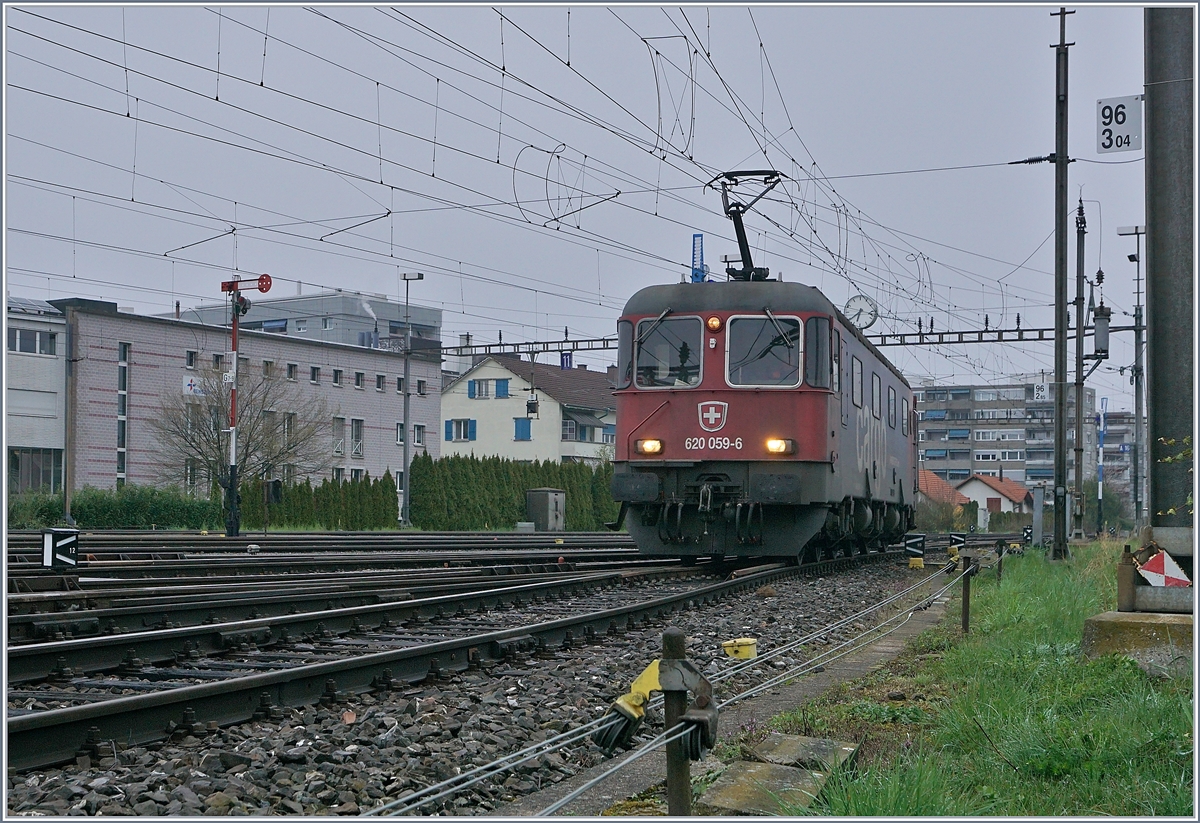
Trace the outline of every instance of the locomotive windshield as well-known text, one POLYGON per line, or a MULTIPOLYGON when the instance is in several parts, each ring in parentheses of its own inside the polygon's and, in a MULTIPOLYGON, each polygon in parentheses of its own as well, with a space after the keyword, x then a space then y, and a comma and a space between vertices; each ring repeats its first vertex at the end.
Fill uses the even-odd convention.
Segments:
POLYGON ((794 318, 776 317, 738 317, 730 320, 728 327, 728 381, 731 386, 798 386, 800 382, 801 344, 800 321, 794 318))
POLYGON ((697 386, 701 380, 700 365, 702 328, 700 318, 669 318, 657 322, 653 319, 642 320, 639 324, 639 335, 644 336, 637 346, 636 375, 637 386, 643 388, 668 387, 683 388, 697 386))
POLYGON ((633 327, 631 322, 626 320, 620 320, 617 325, 618 333, 618 349, 617 356, 618 370, 617 389, 628 388, 632 380, 633 359, 632 355, 633 341, 633 327))

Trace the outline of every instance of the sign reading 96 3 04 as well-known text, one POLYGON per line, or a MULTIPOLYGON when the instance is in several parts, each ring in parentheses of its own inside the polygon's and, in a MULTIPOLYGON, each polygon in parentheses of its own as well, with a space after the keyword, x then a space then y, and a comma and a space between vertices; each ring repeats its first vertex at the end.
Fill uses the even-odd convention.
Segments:
POLYGON ((1142 149, 1142 94, 1116 98, 1102 99, 1097 101, 1097 153, 1105 153, 1136 150, 1142 149))

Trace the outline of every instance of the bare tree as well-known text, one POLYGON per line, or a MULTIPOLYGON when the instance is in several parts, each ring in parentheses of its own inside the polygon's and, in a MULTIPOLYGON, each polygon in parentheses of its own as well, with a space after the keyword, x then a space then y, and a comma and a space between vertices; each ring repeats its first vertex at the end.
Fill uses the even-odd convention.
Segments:
MULTIPOLYGON (((287 481, 323 472, 328 468, 331 419, 325 399, 305 397, 296 384, 276 377, 245 371, 239 373, 237 422, 239 478, 280 475, 287 481)), ((159 479, 188 487, 216 481, 222 488, 228 487, 229 461, 229 436, 228 427, 230 384, 223 383, 220 369, 205 370, 196 372, 197 388, 194 393, 163 397, 158 416, 148 422, 157 435, 159 455, 159 479)))

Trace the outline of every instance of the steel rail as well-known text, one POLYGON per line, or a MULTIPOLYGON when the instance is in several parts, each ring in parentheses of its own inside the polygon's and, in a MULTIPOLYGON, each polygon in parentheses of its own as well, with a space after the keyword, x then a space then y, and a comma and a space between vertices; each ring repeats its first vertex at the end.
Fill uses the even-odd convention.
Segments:
MULTIPOLYGON (((800 567, 783 567, 644 602, 546 622, 420 646, 375 653, 216 682, 12 717, 7 722, 9 765, 19 770, 64 763, 75 757, 90 732, 93 739, 138 744, 162 739, 184 718, 184 708, 193 710, 198 718, 221 725, 246 722, 265 706, 297 706, 312 703, 331 691, 342 695, 426 680, 434 666, 458 672, 477 662, 495 661, 539 647, 560 647, 580 633, 585 637, 598 632, 618 631, 621 620, 628 629, 638 620, 664 615, 692 604, 702 604, 788 576, 825 572, 852 564, 848 558, 800 567)), ((858 558, 865 561, 895 555, 879 553, 858 558)), ((23 650, 10 650, 10 667, 15 662, 11 657, 23 650)), ((265 631, 272 621, 262 621, 265 631)))
POLYGON ((627 561, 614 568, 612 564, 596 564, 596 568, 578 569, 564 566, 558 570, 527 574, 458 576, 450 573, 438 579, 426 575, 420 578, 378 576, 375 580, 363 579, 355 585, 333 582, 292 581, 291 588, 269 587, 264 591, 255 590, 253 583, 238 584, 234 591, 217 587, 187 586, 187 594, 176 595, 171 588, 156 590, 158 595, 116 600, 113 606, 101 595, 66 599, 75 609, 64 609, 61 600, 41 600, 42 604, 53 602, 57 610, 10 613, 28 603, 10 595, 8 622, 10 644, 52 640, 68 640, 92 636, 233 622, 295 615, 302 612, 328 611, 365 606, 406 603, 452 594, 461 595, 495 588, 500 583, 510 586, 532 583, 552 583, 570 576, 616 572, 629 573, 641 565, 660 574, 694 574, 705 567, 676 567, 648 561, 634 565, 627 561))

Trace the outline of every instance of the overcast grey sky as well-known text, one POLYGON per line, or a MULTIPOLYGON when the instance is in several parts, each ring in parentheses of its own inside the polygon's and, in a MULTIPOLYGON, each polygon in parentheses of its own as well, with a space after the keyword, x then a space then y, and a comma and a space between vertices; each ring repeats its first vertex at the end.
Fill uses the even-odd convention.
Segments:
MULTIPOLYGON (((278 296, 338 287, 402 297, 399 272, 425 272, 412 301, 442 308, 445 341, 469 331, 481 342, 552 339, 611 335, 623 302, 643 285, 677 282, 690 264, 692 233, 702 231, 711 270, 737 248, 717 192, 704 186, 720 170, 774 167, 789 178, 746 218, 757 265, 821 288, 838 306, 860 291, 878 301, 882 317, 871 332, 915 330, 918 317, 940 329, 973 328, 1052 325, 1054 167, 1005 164, 1054 150, 1055 6, 537 6, 6 6, 6 284, 14 296, 103 298, 150 314, 218 299, 221 279, 270 272, 278 296)), ((1143 152, 1097 154, 1095 100, 1142 92, 1142 7, 1077 5, 1067 24, 1070 64, 1070 201, 1083 197, 1088 223, 1085 273, 1105 272, 1104 296, 1117 324, 1130 324, 1134 301, 1133 238, 1118 238, 1116 227, 1144 223, 1143 152)), ((1003 382, 1008 375, 1053 369, 1051 344, 888 350, 915 386, 925 379, 1003 382)), ((1128 378, 1115 370, 1133 361, 1132 335, 1116 334, 1112 359, 1089 381, 1114 409, 1133 407, 1128 378)), ((1072 215, 1069 268, 1074 289, 1075 241, 1072 215)), ((598 353, 577 359, 601 367, 610 359, 598 353)))

